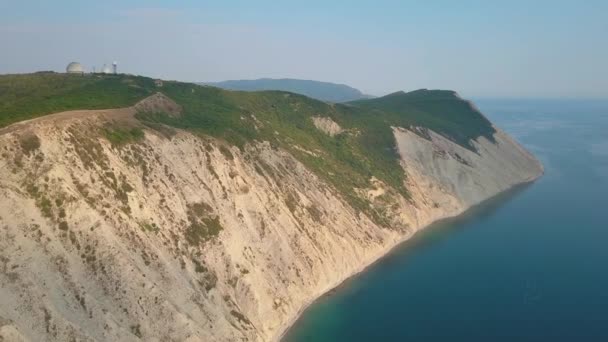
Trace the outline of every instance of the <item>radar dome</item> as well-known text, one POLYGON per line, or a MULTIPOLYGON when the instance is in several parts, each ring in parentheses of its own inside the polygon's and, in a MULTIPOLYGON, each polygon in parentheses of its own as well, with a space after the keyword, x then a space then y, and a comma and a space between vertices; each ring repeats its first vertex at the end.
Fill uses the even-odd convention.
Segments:
POLYGON ((66 72, 69 73, 82 74, 84 73, 84 69, 83 67, 80 63, 76 62, 71 62, 66 68, 66 72))

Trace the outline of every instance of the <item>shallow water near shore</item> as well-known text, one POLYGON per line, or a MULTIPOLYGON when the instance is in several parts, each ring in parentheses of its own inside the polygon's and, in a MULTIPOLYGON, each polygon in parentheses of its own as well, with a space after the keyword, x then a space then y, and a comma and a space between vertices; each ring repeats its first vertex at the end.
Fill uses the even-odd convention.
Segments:
POLYGON ((545 167, 545 176, 534 183, 514 189, 488 201, 457 218, 440 222, 421 232, 364 272, 312 305, 289 331, 284 340, 288 342, 315 341, 540 341, 608 341, 608 207, 608 101, 558 100, 478 100, 477 105, 495 124, 513 136, 540 159, 545 167))

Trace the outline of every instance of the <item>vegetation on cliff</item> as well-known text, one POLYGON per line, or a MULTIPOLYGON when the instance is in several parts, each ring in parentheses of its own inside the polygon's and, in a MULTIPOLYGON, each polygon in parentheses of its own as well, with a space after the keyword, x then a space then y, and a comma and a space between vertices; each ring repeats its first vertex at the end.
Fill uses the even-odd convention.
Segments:
MULTIPOLYGON (((405 127, 416 126, 429 128, 472 150, 471 140, 484 136, 491 140, 494 129, 489 121, 470 104, 451 91, 438 91, 420 90, 408 93, 398 92, 380 98, 356 101, 345 104, 330 104, 292 93, 277 91, 250 92, 228 91, 217 88, 180 82, 164 82, 163 86, 157 88, 151 78, 123 75, 73 75, 46 73, 38 74, 0 76, 0 127, 19 121, 55 112, 76 109, 112 108, 129 106, 159 90, 183 107, 180 116, 146 112, 138 114, 136 118, 153 129, 164 125, 184 129, 222 139, 241 148, 250 141, 268 141, 275 147, 280 147, 290 152, 320 177, 334 186, 354 208, 367 212, 372 218, 380 220, 382 215, 375 212, 357 190, 369 188, 372 176, 379 179, 407 197, 408 193, 404 183, 404 173, 400 168, 391 127, 405 127), (330 136, 316 128, 311 119, 316 116, 331 118, 344 129, 341 134, 330 136)), ((112 127, 101 131, 114 145, 136 140, 142 136, 140 130, 112 127)))

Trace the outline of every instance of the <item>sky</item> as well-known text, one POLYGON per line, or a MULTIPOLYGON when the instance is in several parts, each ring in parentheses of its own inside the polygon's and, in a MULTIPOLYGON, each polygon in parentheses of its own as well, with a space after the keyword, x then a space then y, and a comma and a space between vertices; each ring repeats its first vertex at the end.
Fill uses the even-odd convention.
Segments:
POLYGON ((70 61, 79 61, 89 70, 117 61, 121 72, 185 81, 217 81, 230 79, 277 78, 302 78, 348 84, 370 94, 381 95, 400 90, 408 91, 422 88, 455 90, 469 97, 608 98, 608 1, 583 0, 573 1, 489 1, 400 1, 384 0, 368 1, 268 0, 244 1, 64 0, 0 0, 0 73, 23 73, 44 70, 62 71, 70 61))

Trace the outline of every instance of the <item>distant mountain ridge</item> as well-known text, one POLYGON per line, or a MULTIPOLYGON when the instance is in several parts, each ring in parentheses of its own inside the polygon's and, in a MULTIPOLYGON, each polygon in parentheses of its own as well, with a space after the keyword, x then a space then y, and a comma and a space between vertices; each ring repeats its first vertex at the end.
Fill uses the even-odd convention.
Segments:
POLYGON ((213 86, 229 90, 248 91, 278 90, 291 92, 307 96, 316 99, 328 102, 339 103, 371 98, 374 96, 364 94, 359 90, 344 84, 340 84, 310 80, 291 79, 287 78, 280 79, 264 78, 251 80, 230 80, 218 82, 201 82, 201 84, 213 86))

